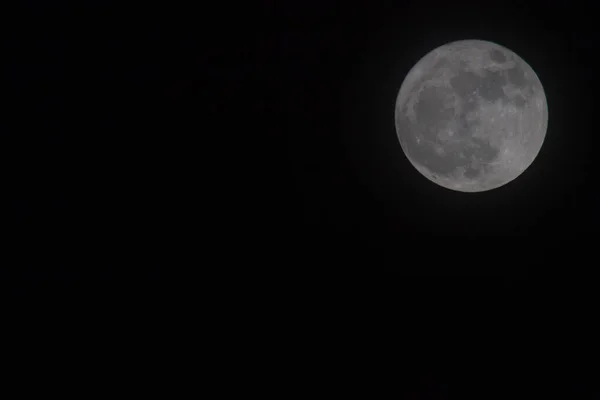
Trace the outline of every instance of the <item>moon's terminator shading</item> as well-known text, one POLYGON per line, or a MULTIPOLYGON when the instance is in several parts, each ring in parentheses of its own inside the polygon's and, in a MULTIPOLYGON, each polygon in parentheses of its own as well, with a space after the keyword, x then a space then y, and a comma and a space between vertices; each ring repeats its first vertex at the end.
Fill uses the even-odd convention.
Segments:
POLYGON ((402 148, 413 165, 426 177, 447 188, 462 191, 481 191, 496 188, 514 179, 526 169, 537 155, 543 142, 547 125, 547 106, 542 86, 532 69, 519 57, 508 49, 493 43, 475 40, 456 42, 443 46, 431 52, 418 62, 403 82, 396 104, 396 129, 402 148))

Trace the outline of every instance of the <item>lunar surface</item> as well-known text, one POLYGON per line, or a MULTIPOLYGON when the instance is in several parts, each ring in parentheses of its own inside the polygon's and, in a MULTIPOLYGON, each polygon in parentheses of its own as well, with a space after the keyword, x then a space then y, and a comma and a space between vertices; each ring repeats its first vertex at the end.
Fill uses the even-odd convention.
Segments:
POLYGON ((403 151, 414 167, 423 175, 435 183, 452 190, 467 192, 476 192, 490 190, 501 186, 517 178, 533 161, 539 152, 545 137, 548 119, 547 103, 543 88, 536 74, 526 62, 510 50, 494 43, 476 40, 449 43, 434 50, 421 59, 409 72, 402 85, 396 102, 395 117, 396 130, 403 151))

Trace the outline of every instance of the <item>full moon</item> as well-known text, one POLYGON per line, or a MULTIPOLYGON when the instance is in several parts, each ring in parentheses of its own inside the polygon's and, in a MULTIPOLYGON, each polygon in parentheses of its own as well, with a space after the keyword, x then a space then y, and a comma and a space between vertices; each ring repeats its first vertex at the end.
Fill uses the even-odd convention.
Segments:
POLYGON ((410 71, 402 83, 396 102, 395 113, 395 127, 401 146, 410 163, 425 177, 443 187, 462 192, 477 192, 495 189, 517 178, 533 161, 539 153, 545 137, 548 120, 547 102, 541 82, 531 67, 521 58, 509 49, 491 42, 476 40, 466 40, 446 44, 425 55, 410 71))

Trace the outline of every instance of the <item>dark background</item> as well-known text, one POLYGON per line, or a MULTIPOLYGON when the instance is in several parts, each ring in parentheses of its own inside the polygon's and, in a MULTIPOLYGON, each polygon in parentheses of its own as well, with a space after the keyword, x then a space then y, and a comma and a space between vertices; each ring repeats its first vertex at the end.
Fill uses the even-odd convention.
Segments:
POLYGON ((506 397, 590 398, 595 387, 571 384, 571 379, 593 383, 595 375, 585 368, 596 305, 595 250, 599 216, 596 155, 597 11, 591 2, 451 2, 289 0, 188 5, 86 1, 76 4, 24 1, 1 13, 1 93, 4 105, 0 122, 2 291, 42 306, 58 296, 69 309, 91 298, 98 307, 116 303, 129 319, 152 306, 201 329, 218 337, 226 346, 207 341, 199 344, 238 356, 255 352, 234 366, 250 372, 266 361, 284 375, 288 370, 279 366, 291 360, 301 373, 289 373, 300 380, 285 387, 299 390, 323 383, 355 393, 401 393, 407 399, 506 397), (445 43, 472 38, 494 41, 516 52, 533 67, 543 84, 550 109, 546 141, 534 164, 518 179, 497 190, 476 194, 455 193, 434 185, 417 173, 402 153, 394 128, 394 103, 405 75, 424 54, 445 43), (406 385, 394 386, 399 373, 406 385))
POLYGON ((80 3, 26 1, 2 6, 0 81, 3 109, 0 131, 2 182, 0 225, 2 256, 0 278, 6 293, 14 292, 31 299, 32 294, 69 297, 69 288, 81 293, 98 293, 109 282, 124 292, 156 284, 168 263, 178 264, 181 252, 174 250, 185 243, 182 224, 175 230, 177 202, 181 209, 184 189, 181 185, 183 165, 192 161, 184 155, 173 157, 177 137, 188 134, 176 114, 184 112, 180 86, 191 78, 185 40, 175 40, 178 35, 169 29, 177 12, 164 12, 161 20, 158 6, 149 3, 144 7, 106 2, 85 1, 80 3))

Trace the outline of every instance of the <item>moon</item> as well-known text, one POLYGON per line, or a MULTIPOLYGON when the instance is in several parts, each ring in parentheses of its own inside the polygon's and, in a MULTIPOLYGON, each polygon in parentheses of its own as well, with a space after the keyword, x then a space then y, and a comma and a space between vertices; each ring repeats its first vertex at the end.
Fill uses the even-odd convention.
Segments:
POLYGON ((432 182, 449 189, 464 192, 479 192, 498 188, 517 178, 530 166, 538 154, 544 141, 548 123, 548 111, 546 98, 541 82, 531 67, 520 57, 509 49, 495 43, 479 40, 465 40, 446 44, 432 51, 419 60, 404 79, 396 101, 395 112, 395 126, 402 150, 415 169, 432 182))

